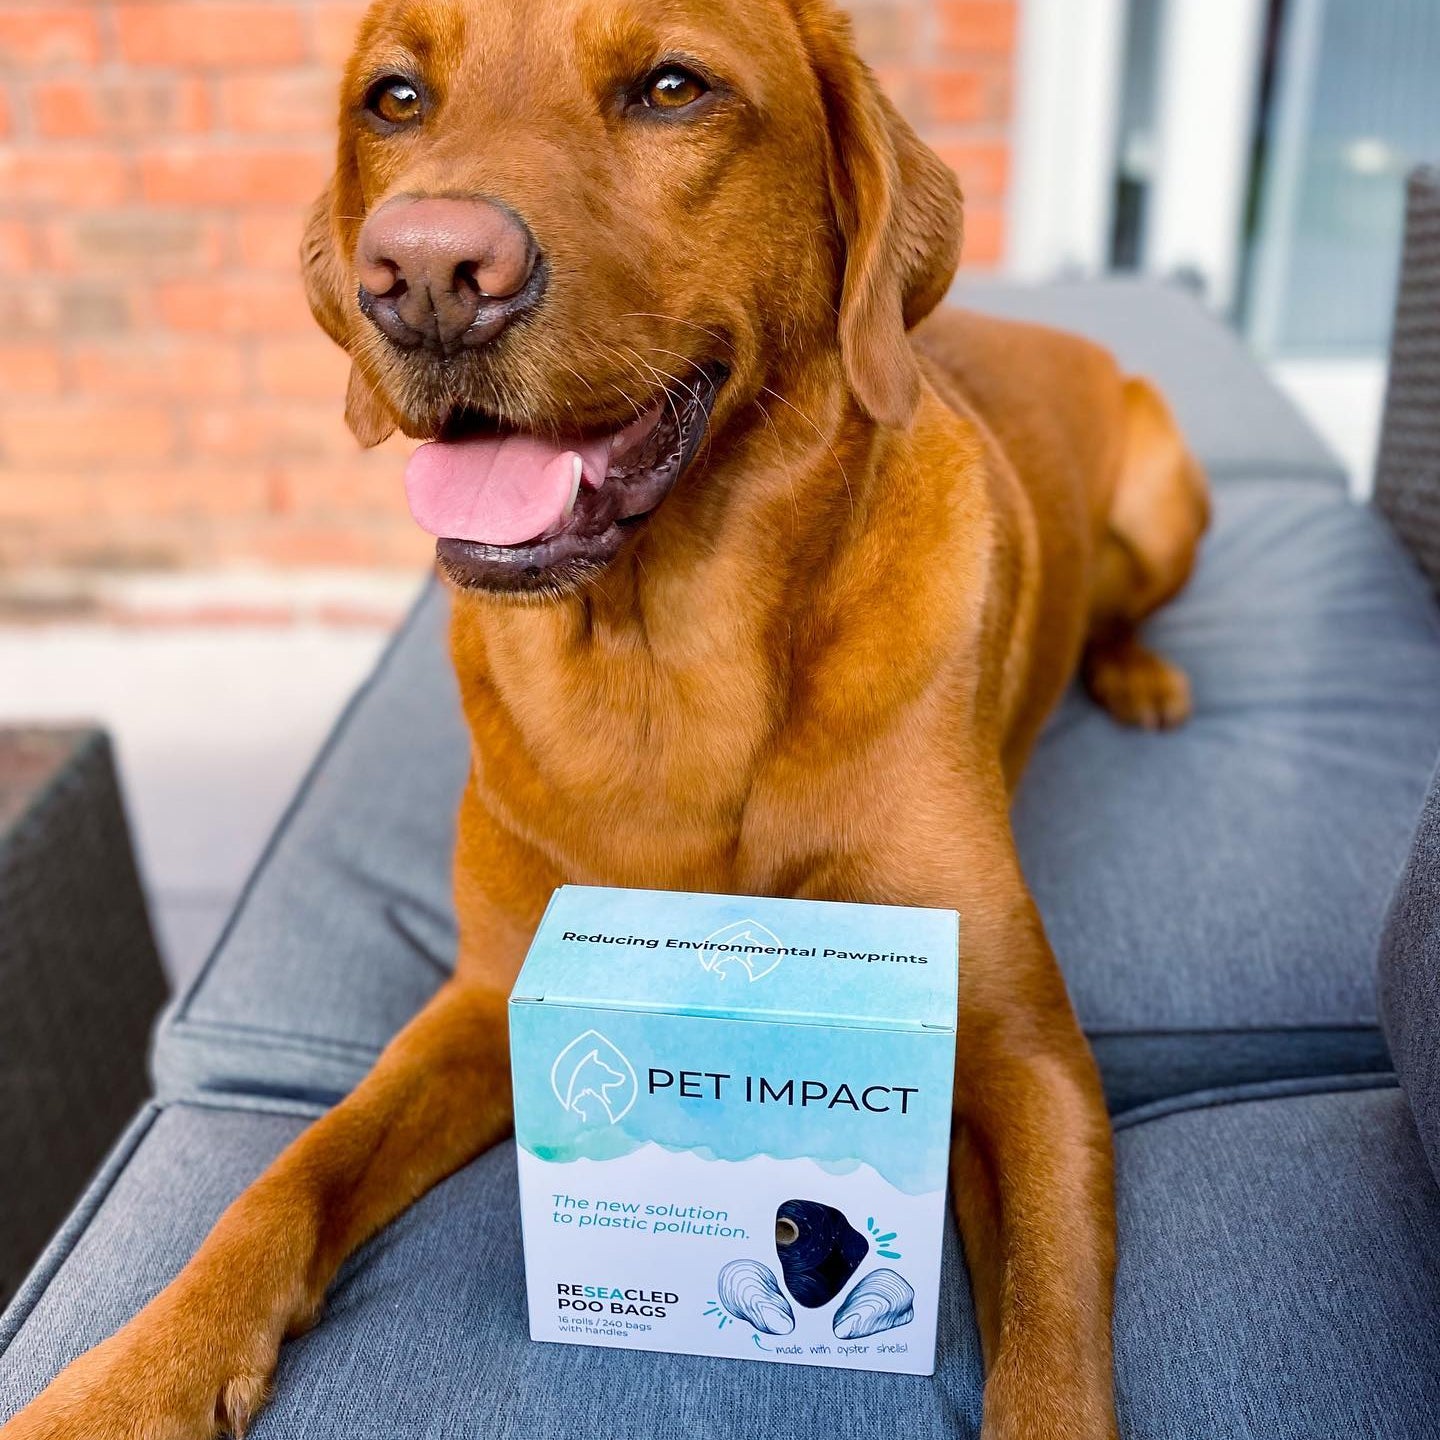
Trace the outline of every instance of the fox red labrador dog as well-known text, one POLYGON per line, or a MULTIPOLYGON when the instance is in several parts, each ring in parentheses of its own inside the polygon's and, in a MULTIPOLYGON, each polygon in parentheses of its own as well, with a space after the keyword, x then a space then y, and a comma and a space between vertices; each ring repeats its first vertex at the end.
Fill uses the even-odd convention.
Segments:
POLYGON ((315 1323, 339 1263, 432 1185, 504 1137, 510 1125, 505 998, 546 900, 562 881, 954 907, 964 916, 952 1182, 987 1365, 984 1434, 992 1440, 1115 1436, 1110 1322, 1115 1251, 1110 1133, 1097 1073, 1016 858, 1008 798, 1046 715, 1078 667, 1093 697, 1119 720, 1153 728, 1179 723, 1190 708, 1186 677, 1139 641, 1136 626, 1186 582, 1208 514, 1204 482, 1158 394, 1091 344, 1041 329, 937 309, 961 252, 962 200, 953 177, 883 97, 828 0, 379 0, 363 24, 344 80, 337 171, 312 213, 302 253, 315 316, 353 359, 346 416, 365 445, 398 429, 420 440, 405 485, 453 592, 453 653, 474 746, 454 866, 460 940, 455 977, 385 1051, 371 1074, 233 1203, 190 1263, 117 1334, 77 1360, 3 1430, 4 1440, 191 1440, 244 1430, 261 1405, 283 1340, 315 1323))

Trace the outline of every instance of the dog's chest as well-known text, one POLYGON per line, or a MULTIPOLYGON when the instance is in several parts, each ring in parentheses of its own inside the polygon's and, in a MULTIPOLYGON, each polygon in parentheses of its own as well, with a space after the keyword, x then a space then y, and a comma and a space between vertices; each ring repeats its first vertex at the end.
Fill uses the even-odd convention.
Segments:
POLYGON ((955 717, 927 700, 939 668, 933 649, 915 640, 886 650, 878 667, 863 632, 832 621, 824 626, 731 596, 716 586, 707 605, 677 606, 673 617, 654 616, 644 632, 618 627, 580 632, 550 611, 520 617, 526 624, 488 630, 483 647, 457 644, 456 659, 475 743, 477 796, 497 821, 541 852, 566 881, 624 886, 788 893, 822 856, 869 842, 872 827, 895 824, 884 798, 904 787, 890 772, 915 768, 930 731, 955 717))
POLYGON ((915 818, 946 799, 951 788, 946 767, 921 742, 921 728, 908 729, 908 740, 892 726, 818 727, 795 714, 793 694, 776 695, 760 677, 738 666, 660 683, 641 683, 631 674, 602 710, 588 687, 531 690, 525 703, 490 719, 476 769, 481 799, 502 823, 544 854, 558 875, 568 882, 665 889, 772 894, 800 893, 841 854, 883 854, 903 841, 915 818))
POLYGON ((466 709, 476 741, 476 780, 481 799, 497 818, 544 852, 566 879, 621 885, 715 887, 727 882, 747 801, 774 736, 781 705, 773 667, 759 663, 751 647, 717 641, 705 647, 695 644, 683 656, 660 656, 642 646, 599 646, 563 657, 530 655, 526 664, 493 666, 487 683, 466 685, 466 709))

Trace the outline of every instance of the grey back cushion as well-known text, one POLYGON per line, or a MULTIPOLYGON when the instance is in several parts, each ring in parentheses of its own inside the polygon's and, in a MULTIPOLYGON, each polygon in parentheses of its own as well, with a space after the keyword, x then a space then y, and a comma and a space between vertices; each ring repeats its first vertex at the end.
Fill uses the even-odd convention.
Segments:
POLYGON ((1380 1009, 1395 1064, 1421 1134, 1432 1170, 1440 1179, 1440 773, 1435 772, 1407 862, 1396 889, 1383 932, 1380 957, 1380 1009))

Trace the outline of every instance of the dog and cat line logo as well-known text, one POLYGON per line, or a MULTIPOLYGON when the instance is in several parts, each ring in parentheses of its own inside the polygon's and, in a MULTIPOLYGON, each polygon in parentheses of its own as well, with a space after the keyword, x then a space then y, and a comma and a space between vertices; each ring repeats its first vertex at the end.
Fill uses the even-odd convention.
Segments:
MULTIPOLYGON (((635 1068, 625 1054, 601 1033, 591 1028, 572 1040, 556 1057, 551 1070, 551 1088, 562 1108, 589 1125, 615 1125, 631 1110, 639 1093, 635 1068)), ((728 947, 782 948, 778 936, 754 919, 742 919, 720 928, 705 938, 699 955, 700 967, 723 981, 730 966, 741 967, 751 983, 764 978, 778 967, 783 956, 732 952, 728 947)))
POLYGON ((589 1125, 614 1125, 630 1111, 638 1095, 638 1082, 634 1068, 627 1056, 604 1035, 593 1029, 588 1029, 569 1043, 556 1057, 551 1069, 551 1088, 562 1108, 589 1125))
POLYGON ((779 938, 767 927, 752 919, 742 919, 721 928, 705 938, 699 958, 701 967, 723 981, 732 966, 741 968, 752 983, 772 973, 781 964, 783 945, 779 938), (751 947, 755 950, 774 949, 775 954, 747 953, 742 947, 751 947))

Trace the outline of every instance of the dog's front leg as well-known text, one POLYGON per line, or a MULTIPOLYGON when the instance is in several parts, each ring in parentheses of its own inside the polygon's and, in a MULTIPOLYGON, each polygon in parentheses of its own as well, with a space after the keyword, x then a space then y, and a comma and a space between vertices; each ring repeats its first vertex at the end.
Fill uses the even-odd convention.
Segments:
POLYGON ((1002 782, 998 779, 949 823, 918 837, 897 820, 878 853, 832 860, 802 888, 808 897, 955 908, 961 915, 960 996, 951 1179, 987 1368, 983 1440, 1112 1440, 1116 1436, 1111 1337, 1115 1234, 1111 1132, 1097 1073, 1015 855, 1002 782))
POLYGON ((342 1259, 432 1186, 504 1137, 512 1125, 504 993, 493 989, 451 981, 387 1048, 371 1073, 349 1097, 308 1129, 228 1208, 196 1254, 169 1285, 114 1336, 72 1362, 39 1397, 0 1429, 0 1440, 201 1440, 228 1432, 240 1435, 263 1402, 282 1340, 311 1325, 342 1259))
POLYGON ((1068 1001, 1037 912, 1016 870, 1009 885, 1002 881, 962 913, 962 951, 952 1183, 987 1367, 983 1436, 988 1440, 1109 1440, 1117 1434, 1112 1373, 1112 1305, 1115 1262, 1115 1221, 1111 1131, 1096 1068, 1068 1001))
POLYGON ((955 1129, 950 1176, 986 1364, 984 1440, 1110 1440, 1117 1435, 1110 1330, 1115 1282, 1115 1180, 1110 1125, 1097 1071, 1020 869, 999 785, 990 805, 976 805, 955 831, 964 841, 929 903, 952 904, 960 911, 960 1004, 955 1073, 955 1129))

